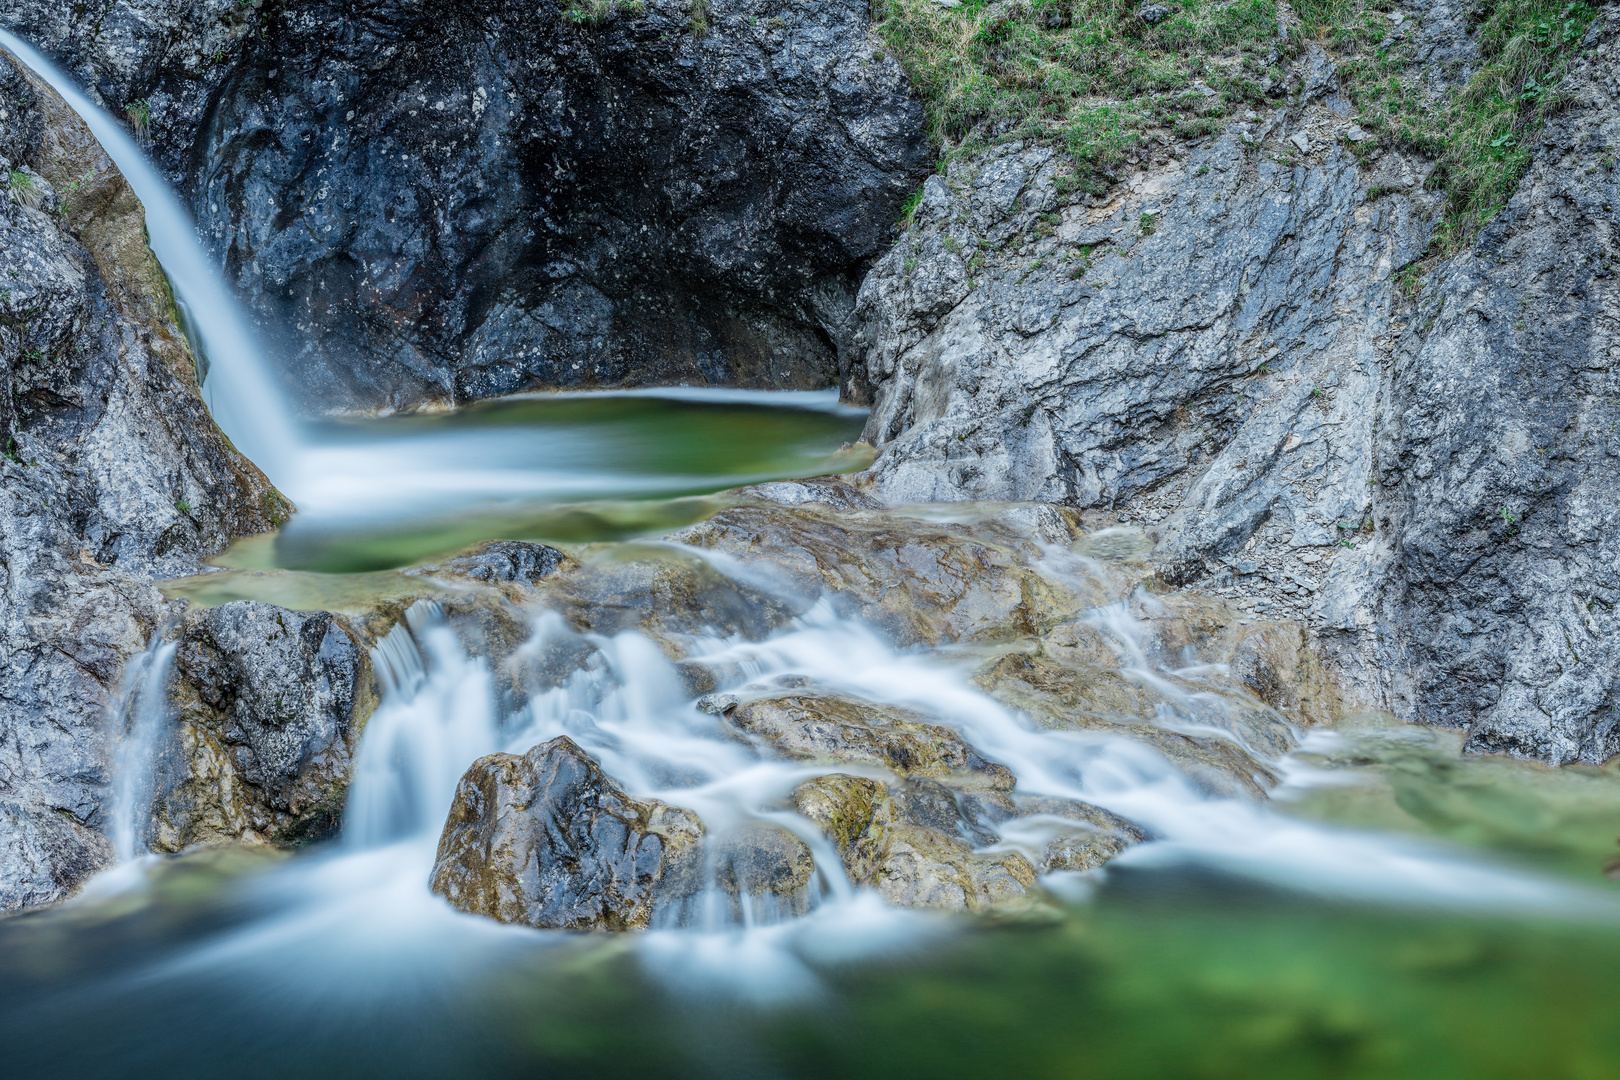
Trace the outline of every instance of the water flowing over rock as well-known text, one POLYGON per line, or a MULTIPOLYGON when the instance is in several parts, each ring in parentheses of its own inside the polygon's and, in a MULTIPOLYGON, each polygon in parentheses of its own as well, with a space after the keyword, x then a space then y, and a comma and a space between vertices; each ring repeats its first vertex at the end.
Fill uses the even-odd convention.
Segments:
MULTIPOLYGON (((1136 175, 1105 198, 1062 193, 1062 162, 1050 148, 1008 142, 927 180, 911 229, 865 280, 856 303, 861 366, 875 399, 866 439, 885 448, 871 474, 872 493, 893 501, 1039 498, 1148 528, 1162 577, 1241 598, 1254 610, 1306 622, 1352 693, 1409 719, 1471 728, 1470 748, 1599 763, 1620 750, 1615 720, 1620 672, 1613 613, 1620 598, 1620 444, 1615 443, 1620 257, 1611 223, 1620 188, 1611 149, 1620 142, 1620 94, 1613 81, 1620 17, 1608 9, 1594 24, 1561 88, 1570 106, 1547 123, 1519 191, 1470 248, 1449 258, 1425 257, 1440 210, 1426 160, 1392 149, 1361 155, 1330 57, 1313 46, 1299 64, 1300 96, 1136 175)), ((1448 70, 1466 69, 1468 32, 1458 11, 1436 5, 1423 33, 1461 49, 1448 70)))
POLYGON ((604 3, 598 19, 556 2, 371 3, 362 10, 324 0, 267 5, 198 0, 78 5, 6 0, 0 18, 79 73, 114 109, 145 101, 157 157, 191 194, 193 209, 235 282, 277 341, 310 408, 374 407, 489 396, 532 387, 691 382, 783 388, 832 386, 844 371, 848 321, 859 274, 888 241, 899 205, 928 166, 920 109, 897 66, 868 34, 868 4, 855 0, 604 3))
POLYGON ((238 455, 216 429, 198 392, 192 355, 177 326, 167 286, 144 241, 142 207, 85 127, 56 95, 0 50, 0 176, 9 177, 0 197, 0 557, 0 805, 8 823, 0 856, 0 911, 60 901, 113 855, 103 831, 108 826, 109 770, 117 734, 108 730, 126 665, 171 615, 150 578, 185 573, 240 534, 265 530, 289 509, 256 468, 238 455))
POLYGON ((764 741, 777 753, 796 758, 882 766, 904 775, 946 776, 999 789, 1010 789, 1015 781, 1005 766, 987 760, 950 729, 927 723, 924 718, 908 711, 829 695, 794 694, 751 701, 725 713, 728 722, 742 732, 764 741))
POLYGON ((882 783, 868 778, 836 774, 809 781, 794 792, 794 805, 799 812, 821 824, 837 846, 853 883, 873 887, 888 901, 898 906, 950 910, 978 910, 1024 896, 1035 881, 1035 870, 1027 858, 1017 852, 977 853, 962 839, 906 818, 882 783))
POLYGON ((662 906, 690 897, 702 887, 702 823, 689 811, 627 796, 571 739, 560 737, 534 747, 524 755, 496 754, 479 759, 461 780, 439 846, 431 887, 459 910, 546 929, 646 929, 662 906))

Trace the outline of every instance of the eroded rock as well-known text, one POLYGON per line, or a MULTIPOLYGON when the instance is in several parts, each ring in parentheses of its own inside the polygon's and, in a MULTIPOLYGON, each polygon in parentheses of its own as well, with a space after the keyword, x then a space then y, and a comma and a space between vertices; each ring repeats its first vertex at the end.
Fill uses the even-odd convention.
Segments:
POLYGON ((663 905, 677 904, 703 887, 702 823, 690 811, 628 796, 571 739, 562 736, 533 748, 524 755, 492 754, 478 760, 461 779, 438 849, 430 886, 459 910, 540 928, 621 930, 646 928, 663 905))
POLYGON ((126 667, 171 615, 151 579, 195 572, 199 559, 223 548, 237 535, 266 530, 288 513, 287 504, 215 427, 196 385, 194 358, 177 324, 168 287, 144 241, 144 211, 117 169, 65 103, 0 49, 0 97, 7 115, 0 123, 0 244, 0 807, 8 818, 0 851, 0 911, 59 901, 109 860, 110 781, 117 734, 110 730, 126 667))

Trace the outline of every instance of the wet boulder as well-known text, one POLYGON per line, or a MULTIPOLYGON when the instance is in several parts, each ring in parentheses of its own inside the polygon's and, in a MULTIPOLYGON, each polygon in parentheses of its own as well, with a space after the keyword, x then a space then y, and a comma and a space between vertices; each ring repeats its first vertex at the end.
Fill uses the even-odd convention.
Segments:
MULTIPOLYGON (((999 514, 960 510, 955 521, 944 522, 860 509, 870 499, 841 481, 816 485, 788 485, 803 499, 789 504, 758 502, 731 507, 672 537, 690 545, 717 551, 774 575, 806 598, 828 595, 841 614, 860 619, 900 647, 968 641, 999 642, 1040 633, 1080 611, 1106 601, 1101 588, 1087 579, 1064 579, 1039 569, 1048 544, 1073 540, 1070 522, 1053 507, 1006 508, 999 514)), ((756 495, 776 484, 753 489, 756 495)))
POLYGON ((919 714, 893 706, 874 704, 814 691, 755 699, 725 712, 725 721, 738 731, 757 738, 783 757, 883 767, 904 775, 954 778, 961 782, 1003 791, 1011 789, 1015 778, 1006 766, 987 759, 951 729, 930 723, 919 714))
POLYGON ((772 917, 803 914, 808 907, 809 897, 808 886, 816 868, 810 849, 803 840, 783 827, 755 821, 732 830, 716 843, 714 854, 714 880, 731 903, 734 917, 740 917, 743 904, 748 903, 756 916, 772 917))
POLYGON ((820 825, 839 850, 846 871, 854 885, 875 888, 887 902, 904 907, 976 912, 1024 896, 1035 883, 1036 869, 1025 856, 1013 851, 979 853, 963 840, 909 819, 904 807, 879 780, 834 773, 808 781, 793 791, 793 804, 800 813, 820 825))
POLYGON ((690 811, 628 796, 572 739, 560 737, 534 747, 522 756, 500 753, 478 759, 461 778, 438 848, 430 887, 461 911, 540 928, 620 930, 645 929, 666 905, 678 905, 703 886, 702 822, 690 811))
POLYGON ((147 843, 155 851, 173 852, 201 843, 241 840, 295 844, 328 837, 338 830, 361 732, 377 701, 369 655, 347 617, 323 611, 295 611, 258 601, 239 601, 190 612, 183 622, 168 692, 177 717, 155 760, 156 790, 147 843))

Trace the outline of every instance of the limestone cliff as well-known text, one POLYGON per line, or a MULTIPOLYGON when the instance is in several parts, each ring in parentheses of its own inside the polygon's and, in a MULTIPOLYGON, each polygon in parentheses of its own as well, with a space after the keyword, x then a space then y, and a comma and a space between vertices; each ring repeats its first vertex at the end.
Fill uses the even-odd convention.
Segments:
MULTIPOLYGON (((1565 106, 1542 129, 1518 192, 1467 248, 1443 258, 1429 242, 1442 210, 1431 158, 1393 145, 1373 150, 1330 55, 1313 45, 1289 73, 1297 92, 1203 140, 1170 143, 1103 197, 1062 191, 1066 164, 1052 148, 1011 141, 957 160, 925 185, 912 228, 864 282, 857 307, 862 368, 876 400, 866 437, 885 448, 871 475, 875 489, 890 500, 1034 498, 1090 509, 1091 519, 1151 525, 1163 577, 1241 598, 1254 609, 1306 620, 1362 699, 1414 720, 1469 728, 1471 748, 1598 763, 1620 751, 1620 667, 1614 607, 1620 600, 1620 390, 1614 367, 1620 352, 1620 246, 1614 231, 1620 137, 1620 11, 1608 6, 1593 24, 1557 90, 1565 106)), ((1413 32, 1424 41, 1469 41, 1465 14, 1434 3, 1413 32)))

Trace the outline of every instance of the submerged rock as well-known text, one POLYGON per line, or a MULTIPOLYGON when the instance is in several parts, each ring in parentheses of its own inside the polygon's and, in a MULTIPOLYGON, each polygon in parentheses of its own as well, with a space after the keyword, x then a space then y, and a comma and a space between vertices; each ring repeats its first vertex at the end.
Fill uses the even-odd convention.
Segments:
POLYGON ((677 904, 702 888, 702 824, 690 811, 628 796, 571 739, 559 737, 530 749, 525 755, 493 754, 480 759, 462 776, 439 846, 430 886, 459 910, 541 928, 625 930, 646 928, 663 905, 677 904))

